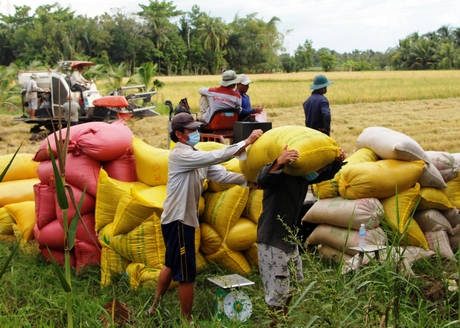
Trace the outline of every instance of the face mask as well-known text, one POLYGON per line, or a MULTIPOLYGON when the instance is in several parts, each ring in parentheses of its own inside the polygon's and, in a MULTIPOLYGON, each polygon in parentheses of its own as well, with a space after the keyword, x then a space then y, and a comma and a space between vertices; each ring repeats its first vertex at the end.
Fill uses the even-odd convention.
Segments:
POLYGON ((185 142, 187 143, 187 144, 193 147, 194 146, 200 141, 200 133, 197 131, 194 132, 189 134, 188 133, 189 140, 185 142))
POLYGON ((302 176, 308 181, 312 181, 316 179, 319 175, 317 172, 313 172, 311 173, 310 173, 306 175, 302 176))

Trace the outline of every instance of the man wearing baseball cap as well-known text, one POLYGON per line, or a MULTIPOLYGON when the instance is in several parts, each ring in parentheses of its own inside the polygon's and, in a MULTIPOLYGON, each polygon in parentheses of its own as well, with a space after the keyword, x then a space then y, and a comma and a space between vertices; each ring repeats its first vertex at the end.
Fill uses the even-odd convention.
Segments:
POLYGON ((37 91, 43 92, 44 90, 38 86, 36 81, 38 77, 36 73, 32 73, 30 77, 30 80, 26 82, 25 90, 26 88, 25 101, 29 103, 28 104, 30 119, 36 119, 35 114, 36 111, 38 107, 38 102, 37 91))
POLYGON ((213 114, 213 113, 219 110, 231 109, 235 109, 241 110, 241 97, 239 93, 234 90, 236 85, 240 80, 234 70, 227 70, 222 75, 222 79, 219 83, 220 87, 205 88, 203 87, 199 89, 199 93, 202 95, 202 99, 200 100, 201 120, 208 124, 213 114))
POLYGON ((313 90, 310 97, 305 101, 303 105, 305 116, 305 123, 307 127, 315 129, 320 131, 330 136, 331 114, 328 99, 323 95, 327 93, 327 86, 334 83, 327 79, 325 75, 318 75, 314 77, 313 84, 311 84, 310 89, 313 90))
POLYGON ((222 166, 216 165, 229 160, 234 156, 245 156, 245 148, 257 140, 263 134, 262 130, 254 130, 247 139, 219 150, 209 151, 201 151, 193 147, 200 141, 199 127, 203 123, 195 121, 191 114, 183 112, 176 115, 172 118, 170 137, 176 144, 170 153, 168 161, 168 171, 167 196, 163 205, 163 212, 161 216, 162 232, 166 247, 165 264, 160 273, 154 300, 152 306, 144 313, 149 316, 155 315, 155 310, 161 298, 167 290, 172 280, 179 282, 178 292, 183 318, 190 322, 194 295, 194 283, 196 275, 195 229, 199 227, 198 214, 198 206, 200 197, 203 190, 203 180, 209 178, 216 182, 246 186, 246 178, 241 174, 229 172, 222 166))
POLYGON ((241 108, 242 108, 238 118, 239 121, 246 121, 251 114, 257 114, 263 112, 263 106, 259 104, 256 108, 252 108, 250 98, 247 92, 249 88, 249 84, 253 82, 249 78, 246 74, 239 74, 240 81, 237 85, 236 90, 240 95, 242 100, 241 108))

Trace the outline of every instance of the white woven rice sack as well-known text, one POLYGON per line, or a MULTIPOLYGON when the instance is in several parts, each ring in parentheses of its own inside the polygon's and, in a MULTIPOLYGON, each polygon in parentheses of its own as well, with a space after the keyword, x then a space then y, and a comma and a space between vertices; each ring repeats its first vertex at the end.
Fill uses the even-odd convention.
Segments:
POLYGON ((413 217, 420 227, 421 231, 425 233, 431 231, 435 231, 442 230, 446 232, 451 235, 453 234, 452 227, 449 221, 444 217, 440 211, 433 209, 422 211, 416 211, 413 217))
POLYGON ((426 232, 424 233, 428 243, 429 249, 435 252, 440 256, 444 258, 447 258, 455 260, 455 257, 452 249, 450 245, 449 238, 446 231, 432 231, 430 232, 426 232))
POLYGON ((406 161, 421 160, 425 161, 426 163, 430 163, 429 158, 423 149, 415 140, 404 134, 384 127, 369 127, 364 129, 357 139, 357 149, 365 147, 369 148, 375 152, 381 159, 394 159, 406 161))
POLYGON ((451 154, 447 152, 433 151, 426 151, 426 153, 430 159, 431 164, 435 166, 438 170, 443 178, 445 182, 452 180, 456 178, 459 171, 459 166, 455 157, 451 154))
POLYGON ((361 224, 365 224, 369 228, 374 228, 380 225, 379 217, 383 217, 383 209, 379 200, 375 198, 363 198, 351 200, 351 199, 348 200, 341 197, 322 199, 315 202, 313 206, 308 211, 303 218, 302 221, 315 223, 319 224, 323 223, 345 228, 351 227, 353 229, 358 230, 361 224))
POLYGON ((429 163, 425 163, 425 164, 423 168, 423 172, 418 182, 419 183, 421 187, 446 188, 447 186, 446 182, 445 182, 443 177, 439 171, 433 164, 429 163))

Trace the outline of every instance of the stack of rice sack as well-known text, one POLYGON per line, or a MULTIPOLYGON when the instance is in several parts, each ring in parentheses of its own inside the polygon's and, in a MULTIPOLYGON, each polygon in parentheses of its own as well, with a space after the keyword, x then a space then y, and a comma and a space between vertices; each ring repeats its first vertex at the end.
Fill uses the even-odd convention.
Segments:
POLYGON ((384 244, 388 243, 381 229, 378 238, 373 235, 379 221, 398 234, 402 235, 401 245, 439 251, 439 238, 430 230, 437 231, 447 227, 446 220, 439 224, 427 224, 425 215, 419 214, 425 220, 421 227, 416 210, 431 209, 450 210, 453 206, 448 202, 456 197, 447 195, 454 190, 447 187, 446 181, 441 172, 449 173, 451 177, 457 176, 457 165, 450 161, 450 168, 444 160, 441 164, 438 153, 425 152, 413 139, 401 133, 382 127, 368 127, 359 135, 357 142, 358 150, 347 159, 347 163, 333 179, 315 186, 315 192, 320 199, 314 206, 315 210, 305 215, 304 221, 322 223, 317 229, 325 229, 324 224, 328 224, 330 238, 338 234, 335 230, 344 226, 351 229, 346 243, 342 241, 333 243, 318 238, 314 231, 308 241, 314 244, 322 243, 326 256, 333 254, 328 247, 332 248, 337 252, 333 255, 337 258, 342 251, 351 256, 349 246, 357 246, 357 222, 366 223, 367 229, 373 237, 367 236, 368 244, 384 244), (338 225, 338 213, 332 211, 338 206, 354 208, 338 225), (366 210, 362 213, 364 203, 366 210))
POLYGON ((0 236, 14 236, 18 239, 21 238, 23 244, 33 238, 33 230, 35 223, 35 210, 34 185, 39 182, 37 172, 38 163, 32 161, 34 154, 18 153, 12 163, 13 154, 9 155, 0 156, 0 174, 8 167, 8 169, 0 184, 0 236), (8 166, 11 161, 11 165, 8 166))
MULTIPOLYGON (((79 269, 89 265, 99 265, 101 256, 101 247, 96 234, 94 216, 98 181, 101 167, 105 168, 109 174, 121 179, 131 181, 136 180, 134 160, 132 152, 132 133, 123 120, 110 124, 99 122, 95 122, 74 126, 70 128, 68 151, 65 160, 65 182, 72 191, 76 205, 82 200, 82 205, 80 210, 81 218, 77 226, 75 245, 71 252, 71 264, 79 269)), ((58 263, 62 263, 64 258, 64 222, 63 213, 58 204, 55 186, 55 178, 51 161, 50 150, 56 159, 58 155, 55 136, 53 134, 44 140, 34 158, 39 163, 38 170, 38 176, 41 182, 34 185, 36 224, 34 230, 35 237, 44 256, 49 259, 48 248, 58 263)), ((77 217, 70 193, 66 190, 69 203, 68 216, 68 224, 77 217)), ((62 140, 66 138, 67 129, 61 129, 62 140)), ((58 167, 58 159, 55 160, 58 167)))
MULTIPOLYGON (((166 197, 166 186, 168 175, 168 163, 169 151, 153 147, 136 138, 132 138, 136 175, 139 181, 133 182, 121 181, 111 177, 103 168, 99 175, 96 203, 96 221, 95 228, 102 246, 101 267, 101 286, 107 286, 116 278, 123 274, 129 277, 130 283, 133 289, 146 285, 155 285, 164 262, 165 248, 162 234, 160 217, 163 210, 163 203, 166 197)), ((198 254, 197 264, 198 269, 206 262, 203 257, 198 254)), ((198 252, 200 237, 200 229, 196 229, 196 243, 198 252)), ((204 209, 204 200, 200 200, 200 214, 204 209)))

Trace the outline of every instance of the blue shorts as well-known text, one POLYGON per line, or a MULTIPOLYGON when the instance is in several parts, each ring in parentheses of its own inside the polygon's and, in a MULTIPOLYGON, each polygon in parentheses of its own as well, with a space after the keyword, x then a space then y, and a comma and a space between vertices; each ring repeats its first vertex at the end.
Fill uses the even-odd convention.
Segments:
POLYGON ((178 220, 161 226, 166 248, 165 261, 165 266, 171 269, 172 275, 172 279, 177 282, 194 282, 196 278, 196 263, 195 240, 195 228, 184 224, 178 220))

